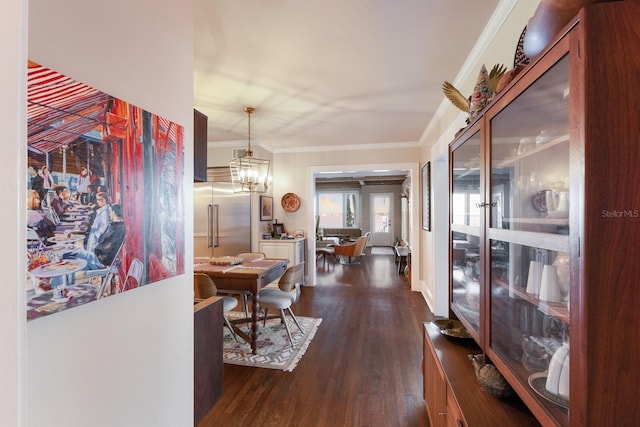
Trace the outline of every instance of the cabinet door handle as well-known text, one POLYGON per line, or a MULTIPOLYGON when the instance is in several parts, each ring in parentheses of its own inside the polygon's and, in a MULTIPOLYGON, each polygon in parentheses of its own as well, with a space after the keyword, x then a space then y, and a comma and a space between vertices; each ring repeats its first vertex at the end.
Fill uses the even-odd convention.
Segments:
POLYGON ((477 203, 475 204, 477 208, 488 207, 496 207, 497 205, 497 203, 495 202, 490 203, 486 202, 480 202, 482 203, 477 203))

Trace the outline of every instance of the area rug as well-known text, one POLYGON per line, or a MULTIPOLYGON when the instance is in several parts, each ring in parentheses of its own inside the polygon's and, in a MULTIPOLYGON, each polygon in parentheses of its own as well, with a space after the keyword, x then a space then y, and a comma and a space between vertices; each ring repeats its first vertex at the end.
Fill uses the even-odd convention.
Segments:
MULTIPOLYGON (((300 332, 291 318, 287 316, 287 322, 293 338, 294 348, 291 348, 286 330, 280 319, 269 319, 264 327, 259 323, 257 347, 257 355, 252 355, 250 345, 239 337, 237 342, 225 326, 224 330, 223 363, 287 371, 293 371, 303 356, 312 340, 322 319, 300 316, 296 316, 304 332, 300 332)), ((242 317, 244 313, 232 311, 228 313, 230 319, 242 317)), ((249 328, 249 324, 242 327, 246 333, 249 328)))
POLYGON ((394 255, 395 253, 393 249, 394 248, 386 247, 372 247, 371 250, 371 255, 394 255))

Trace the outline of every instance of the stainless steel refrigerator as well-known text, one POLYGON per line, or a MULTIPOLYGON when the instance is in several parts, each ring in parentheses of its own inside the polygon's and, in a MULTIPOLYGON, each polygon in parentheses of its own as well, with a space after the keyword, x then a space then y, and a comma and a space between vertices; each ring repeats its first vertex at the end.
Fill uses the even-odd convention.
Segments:
POLYGON ((230 173, 228 167, 217 167, 207 169, 207 182, 201 183, 194 183, 194 256, 233 256, 245 252, 250 252, 251 242, 251 199, 249 193, 234 193, 230 173))

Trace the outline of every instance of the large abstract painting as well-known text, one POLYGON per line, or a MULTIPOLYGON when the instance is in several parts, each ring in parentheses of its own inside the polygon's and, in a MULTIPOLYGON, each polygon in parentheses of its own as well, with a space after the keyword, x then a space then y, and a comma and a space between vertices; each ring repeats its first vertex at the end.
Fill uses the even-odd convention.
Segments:
POLYGON ((27 115, 28 119, 27 234, 26 246, 28 258, 25 286, 27 297, 26 315, 28 320, 40 318, 184 273, 184 209, 182 184, 184 161, 184 132, 182 126, 84 84, 55 71, 30 61, 28 65, 27 115))

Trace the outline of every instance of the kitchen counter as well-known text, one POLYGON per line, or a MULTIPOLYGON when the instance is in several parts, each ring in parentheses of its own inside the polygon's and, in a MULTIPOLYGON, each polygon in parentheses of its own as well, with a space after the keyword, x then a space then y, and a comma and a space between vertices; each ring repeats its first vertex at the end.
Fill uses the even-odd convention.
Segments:
POLYGON ((259 252, 264 253, 267 258, 288 259, 289 261, 289 266, 296 265, 305 261, 305 252, 306 254, 305 244, 306 238, 295 238, 293 239, 263 239, 259 240, 259 252))
POLYGON ((283 239, 276 238, 266 239, 260 239, 259 242, 260 243, 266 242, 271 243, 291 243, 302 242, 306 240, 306 238, 302 237, 304 238, 283 239))

